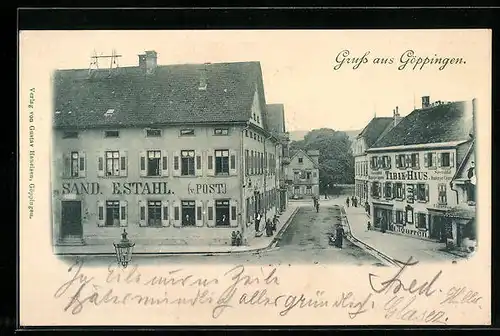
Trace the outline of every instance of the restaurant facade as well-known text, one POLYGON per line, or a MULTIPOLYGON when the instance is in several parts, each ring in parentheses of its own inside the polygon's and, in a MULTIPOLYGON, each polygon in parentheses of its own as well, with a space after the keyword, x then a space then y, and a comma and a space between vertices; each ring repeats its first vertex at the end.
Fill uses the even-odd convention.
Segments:
POLYGON ((446 215, 458 202, 451 187, 451 183, 456 173, 458 165, 464 160, 472 142, 473 122, 472 102, 435 103, 430 105, 427 97, 423 97, 423 104, 421 109, 414 110, 369 149, 367 150, 369 163, 369 197, 371 220, 376 230, 396 232, 402 234, 445 243, 451 235, 449 222, 446 215))
POLYGON ((168 245, 230 245, 232 231, 240 231, 246 243, 248 237, 255 234, 253 221, 257 211, 270 218, 287 208, 280 199, 279 184, 284 141, 284 129, 274 123, 285 115, 270 118, 265 99, 260 63, 253 62, 156 66, 156 53, 148 52, 140 58, 139 67, 120 68, 111 74, 107 71, 59 70, 55 76, 55 106, 53 140, 53 194, 52 205, 54 245, 112 245, 124 228, 135 243, 153 245, 161 251, 168 245))

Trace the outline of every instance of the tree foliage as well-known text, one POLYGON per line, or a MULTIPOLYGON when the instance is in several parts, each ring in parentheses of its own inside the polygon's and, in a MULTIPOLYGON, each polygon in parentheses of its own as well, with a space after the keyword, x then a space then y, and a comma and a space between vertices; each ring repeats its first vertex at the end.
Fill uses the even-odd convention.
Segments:
POLYGON ((320 150, 319 161, 320 191, 324 192, 329 184, 331 190, 335 184, 354 184, 354 158, 352 152, 350 139, 345 132, 337 131, 327 128, 315 129, 306 134, 303 140, 290 142, 290 150, 300 149, 305 150, 320 150))

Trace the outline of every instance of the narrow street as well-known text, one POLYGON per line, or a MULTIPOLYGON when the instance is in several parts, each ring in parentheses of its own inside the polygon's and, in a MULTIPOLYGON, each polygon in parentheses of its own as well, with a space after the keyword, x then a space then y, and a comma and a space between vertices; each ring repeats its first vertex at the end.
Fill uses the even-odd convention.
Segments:
MULTIPOLYGON (((335 225, 339 221, 340 209, 337 205, 326 205, 320 208, 318 214, 311 204, 303 204, 282 235, 276 247, 270 250, 256 253, 244 253, 221 255, 181 255, 159 256, 133 256, 133 262, 140 264, 153 264, 157 263, 180 264, 190 263, 217 264, 269 264, 275 265, 284 264, 337 264, 360 265, 382 265, 379 260, 368 254, 358 247, 352 244, 344 238, 342 250, 330 245, 327 233, 332 232, 335 225)), ((89 256, 85 258, 87 264, 108 264, 114 262, 114 257, 95 257, 89 256)))

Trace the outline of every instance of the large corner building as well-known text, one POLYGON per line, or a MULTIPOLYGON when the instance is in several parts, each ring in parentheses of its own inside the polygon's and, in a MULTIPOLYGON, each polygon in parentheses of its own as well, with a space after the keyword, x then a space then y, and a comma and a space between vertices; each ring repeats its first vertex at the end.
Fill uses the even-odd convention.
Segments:
POLYGON ((240 231, 244 238, 254 235, 252 222, 256 211, 270 217, 286 208, 286 192, 279 188, 284 179, 282 165, 288 139, 285 129, 283 105, 266 105, 260 62, 248 62, 207 64, 157 65, 157 52, 149 51, 139 57, 139 66, 102 70, 57 70, 54 75, 53 190, 53 240, 55 245, 76 245, 110 244, 118 239, 124 227, 136 243, 155 245, 185 244, 194 245, 230 244, 232 231, 240 231))

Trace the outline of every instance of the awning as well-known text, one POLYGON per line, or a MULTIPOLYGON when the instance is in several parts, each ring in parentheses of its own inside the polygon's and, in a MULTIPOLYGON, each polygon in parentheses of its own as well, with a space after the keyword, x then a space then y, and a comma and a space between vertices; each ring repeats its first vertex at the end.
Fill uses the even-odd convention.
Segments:
POLYGON ((466 219, 474 219, 475 217, 475 207, 473 206, 464 205, 461 205, 454 207, 449 210, 445 213, 445 217, 453 218, 466 219))

